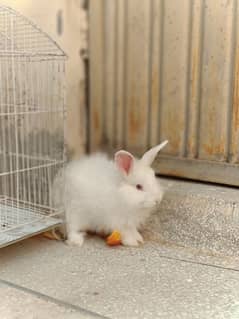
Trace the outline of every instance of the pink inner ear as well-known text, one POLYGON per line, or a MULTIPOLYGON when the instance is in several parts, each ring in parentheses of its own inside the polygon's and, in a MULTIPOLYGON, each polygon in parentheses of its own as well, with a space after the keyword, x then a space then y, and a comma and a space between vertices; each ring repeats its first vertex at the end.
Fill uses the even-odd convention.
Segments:
POLYGON ((133 165, 133 157, 130 153, 123 151, 119 151, 115 156, 115 161, 119 169, 124 172, 128 175, 133 165))

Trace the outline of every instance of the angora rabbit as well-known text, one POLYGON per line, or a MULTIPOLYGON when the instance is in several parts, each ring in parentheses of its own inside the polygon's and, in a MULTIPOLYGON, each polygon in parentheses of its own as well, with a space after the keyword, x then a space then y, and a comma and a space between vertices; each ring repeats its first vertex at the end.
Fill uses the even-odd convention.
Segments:
POLYGON ((116 153, 114 157, 114 161, 109 160, 104 154, 97 154, 84 157, 78 161, 74 161, 66 165, 64 171, 59 174, 54 183, 54 201, 58 208, 63 206, 66 214, 66 224, 68 243, 80 246, 83 244, 85 235, 88 231, 107 235, 116 230, 120 232, 123 245, 132 246, 136 246, 140 243, 143 243, 143 238, 139 232, 140 228, 152 211, 156 204, 162 200, 163 193, 151 167, 150 167, 157 154, 167 143, 167 140, 159 145, 154 147, 145 153, 141 159, 137 159, 127 151, 121 150, 116 153))

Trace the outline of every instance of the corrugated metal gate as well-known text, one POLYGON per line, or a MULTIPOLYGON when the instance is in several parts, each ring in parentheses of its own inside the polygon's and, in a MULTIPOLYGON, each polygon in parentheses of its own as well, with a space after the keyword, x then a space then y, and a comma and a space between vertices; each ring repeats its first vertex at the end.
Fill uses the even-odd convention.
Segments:
POLYGON ((158 158, 155 164, 156 170, 164 174, 235 185, 239 185, 239 4, 237 0, 139 0, 90 0, 90 150, 105 146, 110 150, 125 148, 137 153, 142 153, 149 147, 167 139, 171 142, 158 158))

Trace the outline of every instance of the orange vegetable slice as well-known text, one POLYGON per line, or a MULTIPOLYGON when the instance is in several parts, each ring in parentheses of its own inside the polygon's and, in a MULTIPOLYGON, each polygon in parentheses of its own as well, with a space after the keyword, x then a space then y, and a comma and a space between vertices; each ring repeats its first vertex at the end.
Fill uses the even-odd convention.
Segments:
POLYGON ((106 242, 109 246, 116 246, 121 244, 121 236, 120 232, 116 231, 113 231, 111 235, 107 237, 106 242))

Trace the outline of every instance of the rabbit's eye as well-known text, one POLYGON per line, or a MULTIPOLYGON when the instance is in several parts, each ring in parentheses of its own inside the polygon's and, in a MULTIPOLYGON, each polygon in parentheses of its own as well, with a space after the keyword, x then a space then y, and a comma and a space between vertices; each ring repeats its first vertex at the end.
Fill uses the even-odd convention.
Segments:
POLYGON ((137 184, 136 187, 138 190, 143 190, 143 186, 141 184, 137 184))

